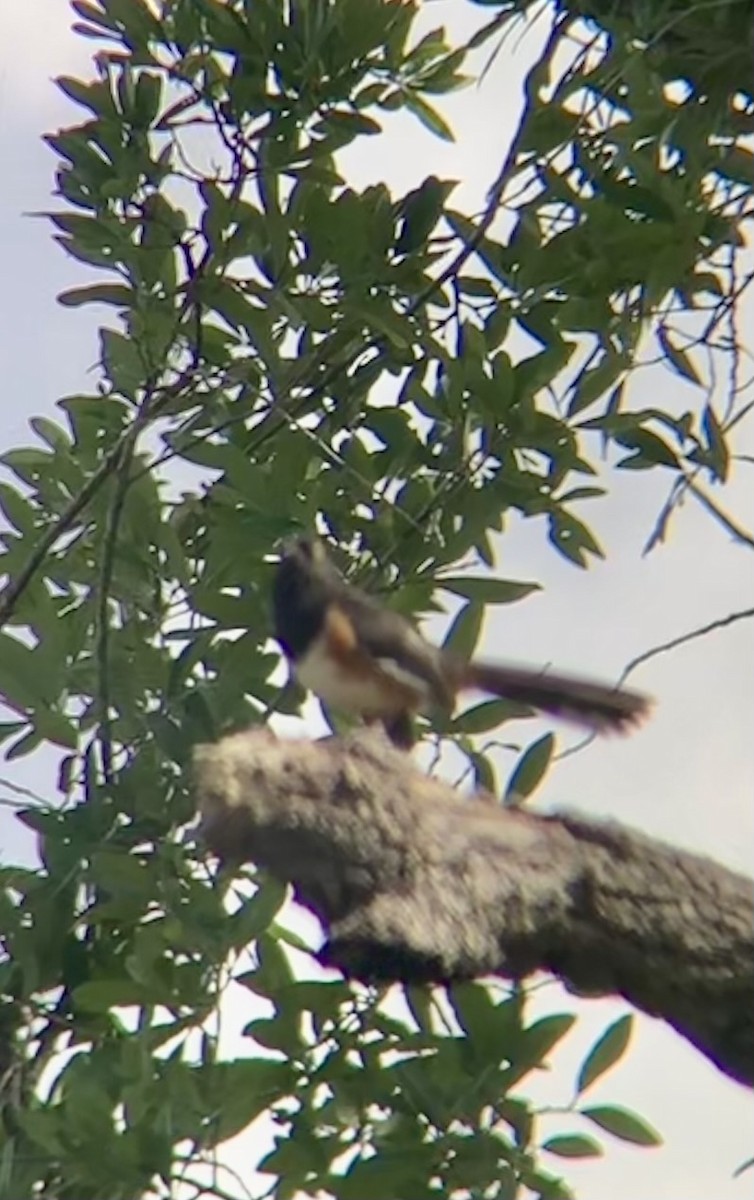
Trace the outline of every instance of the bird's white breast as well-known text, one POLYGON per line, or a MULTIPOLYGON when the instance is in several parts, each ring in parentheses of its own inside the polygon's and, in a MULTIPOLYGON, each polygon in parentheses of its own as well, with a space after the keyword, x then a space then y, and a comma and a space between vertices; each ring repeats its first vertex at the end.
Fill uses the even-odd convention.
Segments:
MULTIPOLYGON (((380 685, 379 676, 372 678, 355 676, 327 654, 321 642, 315 641, 311 648, 295 664, 296 676, 302 685, 316 694, 326 706, 354 716, 379 716, 384 714, 385 702, 385 690, 380 685)), ((374 661, 383 674, 398 682, 411 691, 402 704, 399 697, 394 709, 399 712, 405 707, 422 707, 429 701, 430 695, 427 683, 392 659, 379 659, 374 661), (409 696, 417 698, 410 702, 409 696)))

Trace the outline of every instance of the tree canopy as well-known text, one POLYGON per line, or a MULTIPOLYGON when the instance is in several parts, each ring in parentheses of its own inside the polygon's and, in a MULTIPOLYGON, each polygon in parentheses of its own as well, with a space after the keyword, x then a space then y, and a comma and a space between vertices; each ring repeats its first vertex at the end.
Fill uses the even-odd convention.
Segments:
MULTIPOLYGON (((700 502, 731 537, 754 544, 721 495, 737 459, 736 436, 751 409, 735 306, 750 282, 743 232, 752 212, 754 80, 750 3, 477 3, 477 30, 458 46, 410 0, 74 0, 75 30, 93 46, 92 77, 58 81, 73 106, 70 126, 46 138, 57 158, 54 236, 92 277, 59 297, 65 306, 104 305, 95 388, 60 400, 59 419, 35 418, 33 443, 4 453, 0 689, 10 715, 0 729, 9 761, 47 742, 61 749, 59 792, 19 812, 39 837, 40 868, 2 867, 3 1165, 6 1194, 64 1200, 124 1200, 143 1195, 241 1197, 244 1182, 209 1170, 223 1141, 267 1113, 281 1136, 261 1164, 278 1196, 569 1196, 568 1186, 543 1166, 534 1111, 518 1090, 572 1026, 570 1013, 531 1022, 523 993, 468 984, 449 998, 409 989, 399 1018, 376 989, 297 978, 290 956, 299 943, 279 916, 286 890, 262 872, 239 880, 211 866, 194 830, 188 769, 195 744, 300 708, 301 693, 282 686, 268 619, 272 548, 283 535, 316 528, 340 548, 343 568, 411 616, 427 612, 442 594, 460 602, 446 642, 471 653, 489 606, 522 601, 538 584, 477 573, 494 564, 497 539, 514 513, 578 568, 605 553, 585 516, 605 492, 599 458, 626 472, 662 472, 669 490, 650 543, 659 545, 683 497, 700 502), (411 116, 431 139, 451 139, 442 95, 497 70, 530 23, 529 66, 520 121, 479 212, 457 207, 454 181, 431 176, 403 195, 387 180, 361 189, 348 182, 346 150, 391 136, 393 113, 411 116), (217 1006, 251 943, 255 964, 239 980, 271 1013, 249 1024, 250 1056, 230 1062, 220 1054, 217 1006), (650 363, 685 381, 682 403, 637 396, 627 383, 650 363)), ((483 702, 424 734, 459 746, 478 784, 502 794, 496 761, 477 739, 519 713, 501 701, 483 702)), ((626 1049, 629 1021, 621 1018, 595 1047, 580 1071, 578 1096, 626 1049)), ((657 1137, 638 1116, 605 1106, 585 1117, 593 1126, 642 1145, 657 1137)), ((526 797, 547 769, 552 742, 544 737, 523 753, 508 787, 526 797)), ((548 1149, 566 1158, 600 1151, 575 1121, 548 1149)))

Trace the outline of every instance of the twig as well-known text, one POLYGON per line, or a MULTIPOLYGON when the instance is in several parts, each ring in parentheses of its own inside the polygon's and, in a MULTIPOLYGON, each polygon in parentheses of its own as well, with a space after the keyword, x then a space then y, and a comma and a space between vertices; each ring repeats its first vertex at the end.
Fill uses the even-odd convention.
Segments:
MULTIPOLYGON (((133 435, 134 425, 139 420, 138 412, 134 421, 120 436, 101 464, 72 499, 57 519, 40 538, 37 544, 16 576, 8 581, 0 596, 0 629, 10 620, 18 602, 59 538, 68 530, 79 515, 87 506, 113 472, 117 469, 124 451, 133 435)), ((171 400, 177 397, 188 382, 188 373, 184 372, 172 383, 152 395, 149 417, 154 419, 171 400)))
POLYGON ((129 437, 123 448, 116 470, 116 487, 107 516, 97 601, 97 617, 96 657, 98 670, 97 703, 99 714, 99 728, 98 735, 102 756, 102 772, 105 785, 110 788, 113 782, 113 755, 110 708, 109 659, 109 622, 108 605, 112 583, 118 530, 125 502, 129 481, 129 471, 139 433, 146 421, 147 404, 142 404, 141 408, 129 430, 129 437))
POLYGON ((40 538, 38 543, 17 575, 7 583, 0 596, 0 627, 6 624, 12 615, 17 603, 42 565, 58 539, 71 525, 99 490, 116 466, 131 430, 124 433, 96 471, 73 498, 55 522, 40 538))
POLYGON ((629 662, 619 678, 617 686, 621 686, 632 672, 639 666, 664 653, 692 641, 742 620, 754 618, 754 607, 734 612, 689 632, 681 635, 642 653, 629 662))
POLYGON ((689 477, 686 481, 689 491, 728 532, 737 541, 746 545, 754 550, 754 537, 749 532, 739 525, 720 508, 714 500, 689 477))

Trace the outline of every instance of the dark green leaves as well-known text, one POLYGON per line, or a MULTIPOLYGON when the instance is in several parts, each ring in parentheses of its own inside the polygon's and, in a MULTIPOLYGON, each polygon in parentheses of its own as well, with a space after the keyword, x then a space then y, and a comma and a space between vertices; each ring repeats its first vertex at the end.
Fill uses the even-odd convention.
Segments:
POLYGON ((604 1153, 600 1144, 594 1138, 580 1134, 554 1136, 546 1140, 542 1145, 542 1149, 559 1157, 568 1158, 580 1158, 599 1157, 604 1153))
POLYGON ((240 1058, 235 1061, 210 1063, 187 1070, 185 1084, 197 1090, 200 1107, 208 1126, 209 1144, 216 1145, 232 1137, 244 1129, 260 1114, 285 1098, 294 1085, 295 1076, 289 1064, 260 1058, 240 1058))
POLYGON ((579 567, 586 568, 589 564, 589 555, 604 559, 604 553, 599 543, 586 525, 572 514, 561 510, 556 510, 551 514, 548 535, 550 542, 561 555, 579 567))
POLYGON ((629 1014, 617 1019, 596 1042, 587 1056, 579 1071, 576 1086, 578 1093, 582 1093, 621 1059, 627 1048, 633 1029, 633 1017, 629 1014))
POLYGON ((496 729, 505 722, 518 717, 530 715, 530 709, 502 699, 484 701, 475 705, 459 714, 453 722, 453 732, 469 735, 475 735, 496 729))
POLYGON ((484 612, 484 606, 478 603, 470 602, 460 608, 449 628, 444 642, 444 646, 463 657, 469 658, 473 655, 479 639, 484 612))
MULTIPOLYGON (((605 554, 593 526, 613 468, 661 472, 673 495, 729 479, 742 415, 731 315, 752 155, 738 144, 751 77, 747 5, 734 5, 741 28, 687 5, 667 39, 662 15, 603 12, 589 55, 565 62, 555 36, 527 78, 521 127, 464 208, 448 211, 452 185, 433 174, 399 184, 391 174, 366 186, 350 177, 351 147, 389 161, 400 114, 431 139, 454 137, 443 95, 462 85, 466 50, 441 29, 415 30, 416 5, 374 0, 279 4, 279 0, 75 0, 76 28, 98 54, 85 79, 62 78, 71 125, 46 139, 56 160, 54 234, 86 274, 60 297, 65 306, 107 305, 90 394, 65 399, 59 419, 34 421, 32 443, 4 454, 0 501, 6 627, 0 634, 0 689, 12 714, 0 730, 10 761, 46 741, 68 748, 56 791, 21 817, 39 839, 40 869, 3 875, 1 976, 8 1044, 27 1046, 24 1087, 35 1104, 5 1106, 13 1153, 5 1156, 7 1194, 27 1196, 65 1180, 71 1194, 129 1200, 198 1166, 205 1152, 266 1112, 285 1125, 264 1165, 279 1196, 518 1195, 567 1196, 568 1186, 539 1167, 540 1148, 561 1159, 598 1154, 599 1143, 560 1124, 544 1133, 524 1094, 529 1075, 549 1066, 574 1019, 566 1012, 531 1021, 523 997, 473 982, 442 995, 416 988, 406 1009, 341 979, 310 979, 306 943, 290 934, 282 884, 255 876, 229 902, 232 869, 206 863, 186 776, 195 743, 296 711, 301 694, 285 687, 269 619, 272 558, 280 539, 303 530, 325 530, 358 581, 417 619, 452 600, 447 646, 462 656, 475 654, 489 607, 526 599, 539 585, 500 577, 511 519, 581 568, 605 554), (230 974, 239 979, 245 1034, 232 1062, 219 1055, 215 1011, 230 974), (83 1052, 46 1082, 58 1030, 83 1052), (683 388, 689 410, 664 397, 665 380, 683 388)), ((459 778, 493 790, 510 751, 495 731, 524 710, 491 698, 424 728, 457 746, 459 778)), ((578 1094, 595 1085, 625 1052, 630 1024, 622 1017, 598 1040, 579 1071, 578 1094)), ((508 803, 534 795, 553 759, 550 734, 526 748, 510 774, 508 803)), ((582 1110, 592 1128, 643 1146, 657 1137, 636 1115, 606 1103, 582 1110)), ((472 32, 468 47, 492 47, 485 73, 505 71, 512 6, 472 32)))
POLYGON ((615 1106, 592 1106, 578 1110, 581 1114, 597 1126, 621 1140, 640 1146, 656 1146, 662 1143, 660 1135, 644 1120, 629 1110, 615 1106))
POLYGON ((702 381, 691 357, 681 346, 677 344, 669 330, 662 324, 658 330, 658 339, 668 361, 675 371, 684 379, 701 387, 702 381))
POLYGON ((39 665, 35 658, 35 651, 15 637, 4 633, 0 633, 0 692, 6 701, 21 707, 31 706, 44 699, 45 683, 39 676, 39 665))
POLYGON ((67 307, 78 307, 85 304, 92 303, 111 304, 123 309, 129 307, 133 300, 133 296, 130 290, 122 285, 112 284, 99 284, 84 287, 69 289, 59 294, 58 299, 61 304, 67 307))
POLYGON ((725 434, 711 405, 705 407, 702 425, 703 434, 707 445, 696 454, 697 461, 701 462, 708 467, 712 478, 723 483, 727 480, 729 471, 730 453, 725 434))
POLYGON ((445 576, 439 581, 441 588, 481 604, 506 604, 522 599, 541 588, 537 582, 522 582, 492 578, 452 577, 445 576))
POLYGON ((509 1074, 512 1083, 521 1079, 535 1067, 541 1066, 546 1060, 553 1049, 572 1029, 577 1019, 574 1015, 567 1013, 557 1013, 540 1018, 524 1030, 517 1044, 509 1074))
POLYGON ((420 187, 406 195, 396 208, 399 219, 398 235, 395 245, 396 254, 408 254, 420 247, 424 248, 427 240, 435 226, 443 209, 444 203, 455 184, 441 181, 433 176, 429 176, 420 187))
POLYGON ((520 759, 509 780, 505 795, 506 803, 517 804, 529 797, 537 787, 547 771, 554 751, 555 741, 553 734, 547 734, 530 745, 520 759))

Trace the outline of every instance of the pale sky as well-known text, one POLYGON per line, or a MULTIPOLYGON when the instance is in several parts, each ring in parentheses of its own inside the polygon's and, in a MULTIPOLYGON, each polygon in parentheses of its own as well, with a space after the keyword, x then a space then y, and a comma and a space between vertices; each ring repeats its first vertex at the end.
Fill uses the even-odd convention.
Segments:
MULTIPOLYGON (((546 590, 528 601, 499 610, 486 627, 485 650, 613 680, 632 657, 670 638, 752 604, 754 554, 731 540, 690 500, 673 524, 669 542, 645 559, 640 553, 669 485, 663 472, 611 474, 609 498, 583 508, 608 553, 607 561, 583 573, 555 556, 536 522, 514 522, 500 545, 500 573, 508 578, 538 578, 546 590)), ((537 799, 540 808, 572 807, 594 816, 609 816, 750 873, 754 843, 754 752, 751 735, 754 712, 754 628, 744 621, 651 661, 631 681, 656 696, 657 711, 649 726, 628 740, 609 739, 565 760, 552 771, 537 799)), ((93 46, 70 35, 64 0, 27 0, 6 7, 0 58, 0 160, 4 164, 0 219, 4 286, 0 291, 3 448, 31 443, 28 418, 53 411, 57 397, 91 387, 97 350, 95 314, 59 308, 54 295, 84 278, 82 269, 59 250, 46 223, 22 215, 49 207, 55 157, 39 140, 41 133, 81 118, 49 81, 55 74, 84 72, 93 46)), ((589 1101, 627 1105, 644 1115, 665 1137, 665 1146, 648 1152, 605 1139, 606 1157, 582 1163, 551 1159, 548 1167, 567 1176, 581 1200, 742 1200, 752 1194, 752 1174, 732 1181, 732 1170, 753 1152, 751 1094, 729 1081, 662 1023, 640 1016, 634 1045, 623 1063, 596 1087, 589 1101)), ((349 152, 350 177, 357 187, 385 175, 398 192, 431 174, 462 180, 457 202, 479 207, 494 176, 516 114, 525 50, 511 63, 505 50, 481 87, 448 99, 443 110, 459 135, 456 147, 438 143, 410 120, 394 121, 382 146, 349 152)), ((578 1011, 582 1019, 555 1058, 553 1073, 537 1081, 536 1097, 544 1103, 564 1103, 581 1058, 599 1031, 627 1007, 608 1001, 578 1002, 551 987, 542 994, 542 1008, 578 1011)), ((0 774, 54 799, 54 755, 45 754, 0 767, 0 774)), ((744 463, 720 499, 748 529, 754 528, 754 491, 744 463)), ((428 4, 432 25, 467 20, 485 12, 456 0, 428 4)), ((660 405, 678 387, 669 374, 643 374, 634 384, 660 405)), ((3 862, 29 851, 29 841, 5 819, 3 862)), ((259 1153, 248 1139, 232 1149, 235 1165, 248 1171, 259 1153)), ((747 304, 738 325, 754 349, 754 309, 747 304)), ((252 1014, 235 1005, 226 1023, 239 1029, 252 1014)), ((544 727, 532 722, 514 731, 525 744, 544 727)), ((752 429, 737 448, 754 453, 752 429)), ((236 1038, 228 1042, 240 1054, 253 1052, 236 1038)), ((565 1129, 558 1116, 544 1135, 565 1129)))

